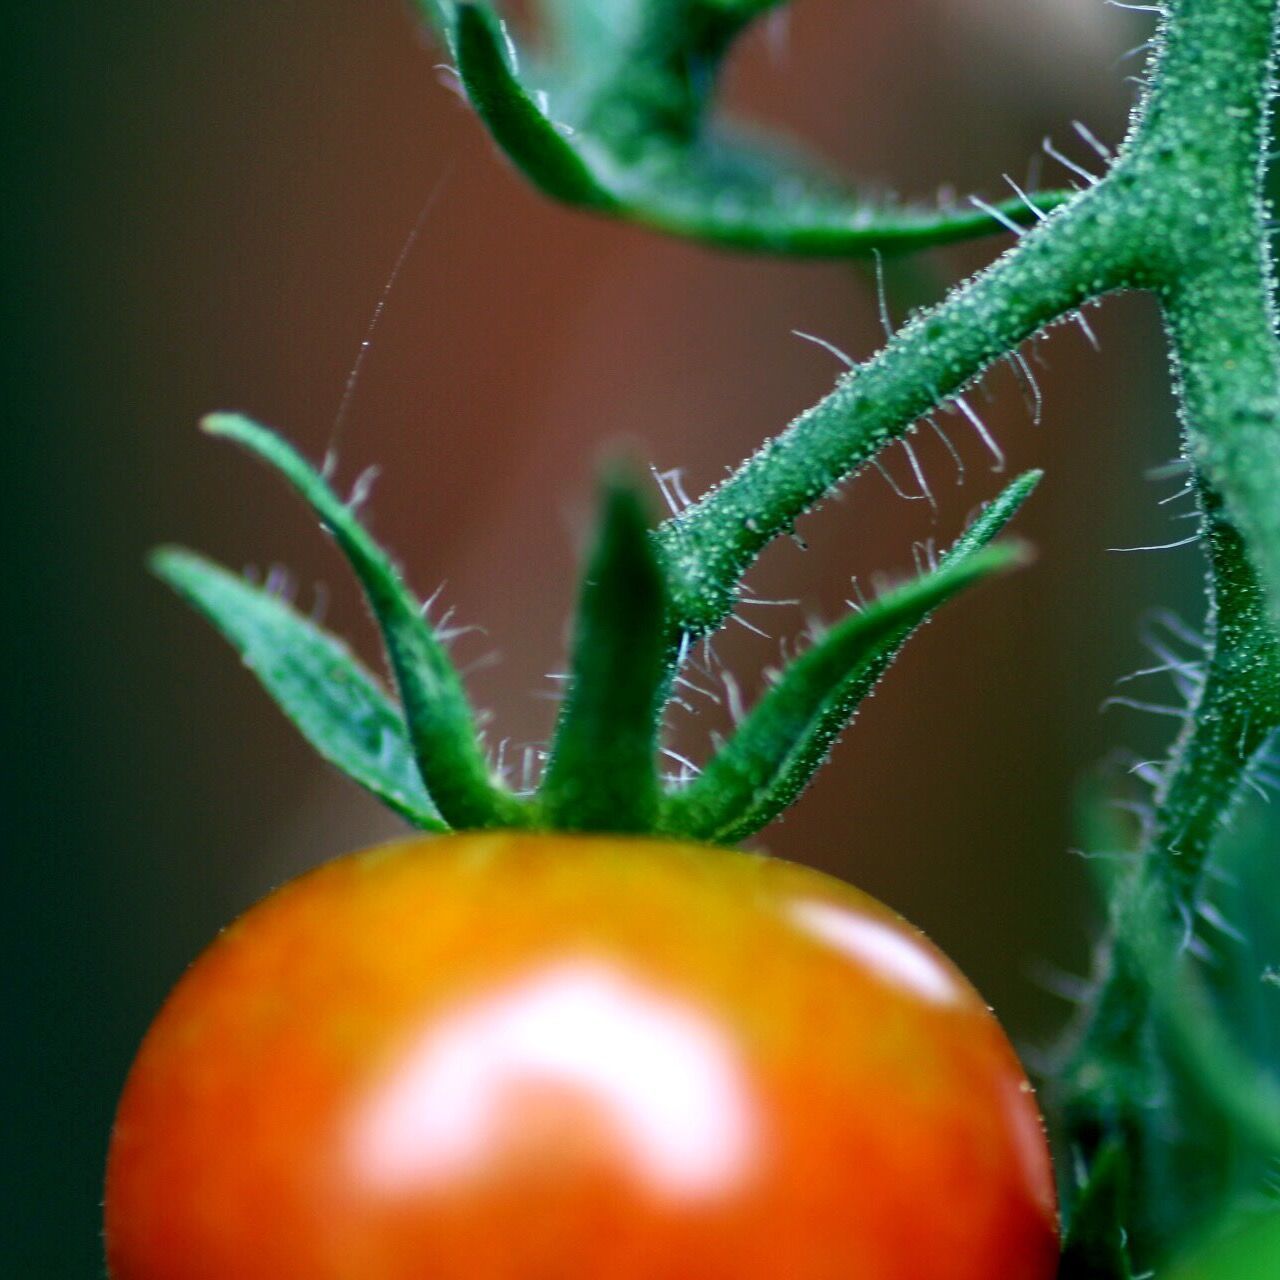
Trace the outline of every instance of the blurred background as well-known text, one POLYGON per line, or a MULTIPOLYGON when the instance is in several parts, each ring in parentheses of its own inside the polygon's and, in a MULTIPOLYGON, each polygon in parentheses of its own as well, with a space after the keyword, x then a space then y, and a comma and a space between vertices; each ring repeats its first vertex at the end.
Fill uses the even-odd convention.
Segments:
MULTIPOLYGON (((862 357, 882 341, 870 277, 849 265, 798 265, 717 254, 549 206, 508 171, 449 87, 402 0, 233 0, 179 5, 46 3, 5 8, 6 203, 3 667, 5 678, 0 837, 3 847, 6 1145, 0 1254, 13 1276, 98 1276, 100 1178, 113 1105, 136 1044, 168 986, 219 927, 275 883, 323 858, 396 833, 396 822, 317 762, 213 633, 145 574, 143 554, 158 541, 184 541, 236 566, 288 565, 305 604, 324 591, 329 621, 376 661, 372 631, 328 542, 269 475, 193 429, 205 410, 241 408, 283 429, 317 459, 331 442, 339 403, 391 270, 428 201, 431 206, 386 300, 347 407, 337 454, 345 483, 375 462, 383 469, 367 512, 424 595, 441 583, 459 618, 488 630, 463 642, 476 696, 516 744, 544 738, 598 458, 618 443, 698 491, 830 387, 839 366, 797 328, 862 357)), ((1033 1065, 1071 1010, 1057 992, 1085 968, 1097 921, 1074 815, 1080 785, 1118 752, 1159 750, 1168 724, 1101 707, 1118 675, 1145 664, 1137 636, 1144 609, 1166 604, 1197 614, 1198 551, 1114 555, 1107 549, 1173 541, 1188 530, 1156 502, 1179 485, 1146 477, 1177 448, 1154 309, 1145 298, 1118 298, 1090 316, 1101 350, 1068 325, 1038 347, 1045 420, 1035 427, 1012 373, 999 368, 975 401, 1015 470, 1039 464, 1049 475, 1018 524, 1041 552, 1033 568, 949 607, 896 666, 810 794, 764 841, 772 851, 852 878, 928 930, 987 994, 1033 1065)), ((1114 143, 1126 120, 1142 20, 1096 0, 807 0, 746 40, 734 61, 729 96, 744 112, 795 131, 846 172, 907 195, 929 197, 943 184, 999 199, 1005 172, 1021 182, 1046 133, 1083 165, 1094 159, 1069 122, 1114 143)), ((800 528, 809 549, 782 543, 751 578, 755 594, 803 601, 752 615, 771 639, 734 627, 721 649, 748 690, 809 614, 833 614, 858 578, 910 571, 913 540, 949 541, 1000 482, 981 443, 953 419, 949 428, 966 466, 963 487, 942 443, 921 437, 920 452, 941 509, 902 499, 872 470, 800 528)), ((891 307, 926 298, 1003 246, 998 238, 924 259, 910 281, 890 275, 891 307)), ((676 722, 676 745, 695 756, 705 748, 708 719, 676 722)), ((903 455, 886 461, 911 491, 903 455)))

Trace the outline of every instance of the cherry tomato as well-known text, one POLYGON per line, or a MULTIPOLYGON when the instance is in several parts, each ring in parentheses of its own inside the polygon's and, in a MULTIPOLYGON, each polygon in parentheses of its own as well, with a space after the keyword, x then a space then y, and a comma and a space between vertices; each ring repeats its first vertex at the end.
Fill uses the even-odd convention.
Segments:
POLYGON ((832 878, 776 859, 657 841, 503 833, 413 840, 337 860, 277 890, 224 932, 181 980, 145 1038, 120 1102, 107 1170, 106 1225, 109 1266, 115 1280, 884 1280, 1049 1280, 1056 1268, 1057 1228, 1051 1167, 1034 1097, 1003 1032, 978 995, 931 943, 880 904, 832 878))

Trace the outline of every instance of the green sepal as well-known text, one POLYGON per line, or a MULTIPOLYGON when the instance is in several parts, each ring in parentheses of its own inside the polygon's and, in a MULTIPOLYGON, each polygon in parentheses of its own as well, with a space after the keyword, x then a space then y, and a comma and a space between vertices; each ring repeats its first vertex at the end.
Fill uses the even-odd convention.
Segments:
POLYGON ((421 783, 403 719, 375 678, 355 659, 344 644, 276 596, 196 554, 179 548, 160 548, 148 560, 153 571, 217 628, 308 742, 322 756, 419 829, 437 832, 449 830, 421 783))
POLYGON ((980 208, 942 208, 870 200, 836 179, 800 150, 728 121, 703 119, 720 63, 734 38, 774 0, 695 5, 663 16, 614 9, 594 20, 583 19, 580 6, 564 6, 556 15, 563 47, 538 66, 538 88, 523 76, 508 28, 487 4, 414 0, 432 26, 443 30, 467 96, 499 148, 533 184, 553 199, 617 216, 654 229, 731 249, 812 258, 843 258, 919 250, 1031 224, 1075 194, 1066 190, 1035 193, 1030 203, 1017 196, 980 208))
POLYGON ((549 196, 569 204, 608 210, 615 203, 613 197, 600 185, 586 163, 522 84, 510 62, 509 43, 500 20, 489 9, 473 4, 459 4, 450 41, 461 79, 469 100, 499 146, 528 179, 549 196))
POLYGON ((1025 554, 1019 545, 988 546, 1036 485, 1041 473, 1031 472, 1019 477, 977 518, 935 570, 881 597, 867 608, 844 618, 791 663, 693 783, 667 797, 661 827, 674 835, 720 843, 737 843, 764 827, 793 802, 825 760, 837 738, 910 635, 937 607, 966 587, 1019 562, 1025 554))
POLYGON ((615 480, 606 486, 601 527, 584 576, 574 637, 570 681, 539 796, 540 818, 555 829, 643 833, 652 831, 660 797, 657 768, 658 728, 666 659, 665 586, 642 497, 629 482, 615 480))
POLYGON ((426 787, 442 817, 452 828, 465 829, 527 825, 527 809, 518 799, 496 784, 480 744, 476 721, 461 680, 442 642, 422 616, 420 603, 406 587, 396 566, 360 523, 351 508, 334 494, 320 474, 291 446, 270 430, 239 415, 217 414, 206 418, 201 425, 208 434, 233 440, 273 467, 307 502, 336 541, 354 570, 382 634, 399 693, 414 755, 426 787))

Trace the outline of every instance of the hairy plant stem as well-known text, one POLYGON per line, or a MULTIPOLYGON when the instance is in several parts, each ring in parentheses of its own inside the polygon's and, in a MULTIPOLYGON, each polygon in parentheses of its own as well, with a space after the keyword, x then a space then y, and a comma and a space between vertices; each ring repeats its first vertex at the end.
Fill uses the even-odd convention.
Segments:
MULTIPOLYGON (((1165 768, 1140 863, 1113 903, 1112 939, 1064 1086, 1068 1130, 1087 1163, 1112 1144, 1124 1147, 1132 1163, 1126 1222, 1135 1256, 1150 1258, 1196 1205, 1189 1204, 1176 1141, 1162 1131, 1155 1111, 1171 1084, 1156 1041, 1152 1004, 1153 966, 1166 966, 1195 935, 1212 848, 1259 752, 1280 723, 1280 681, 1275 624, 1280 615, 1280 361, 1263 188, 1277 14, 1274 0, 1182 0, 1164 22, 1160 66, 1140 118, 1133 158, 1151 240, 1147 260, 1164 313, 1187 455, 1194 466, 1209 568, 1210 634, 1202 685, 1165 768)), ((1203 1179, 1207 1154, 1192 1154, 1203 1179)))
POLYGON ((893 439, 915 430, 916 421, 954 397, 994 362, 1082 303, 1131 282, 1138 269, 1116 224, 1123 211, 1110 186, 1104 183, 1082 194, 1027 233, 1017 246, 934 307, 917 314, 873 357, 840 379, 832 393, 798 417, 783 433, 767 443, 726 481, 664 525, 658 534, 671 582, 671 608, 674 624, 691 635, 705 634, 720 624, 731 609, 738 581, 761 550, 893 439))
POLYGON ((1198 353, 1181 371, 1181 398, 1191 452, 1244 530, 1268 586, 1276 618, 1280 611, 1280 433, 1273 429, 1280 406, 1280 367, 1271 326, 1270 270, 1261 193, 1277 0, 1179 0, 1164 18, 1148 89, 1134 114, 1129 136, 1109 174, 1035 227, 991 267, 958 287, 937 306, 917 314, 880 352, 842 378, 833 392, 766 444, 728 479, 666 525, 659 535, 673 581, 673 619, 682 630, 700 636, 718 625, 730 610, 738 581, 760 550, 885 445, 1044 327, 1106 292, 1125 287, 1156 289, 1167 306, 1173 336, 1198 353))

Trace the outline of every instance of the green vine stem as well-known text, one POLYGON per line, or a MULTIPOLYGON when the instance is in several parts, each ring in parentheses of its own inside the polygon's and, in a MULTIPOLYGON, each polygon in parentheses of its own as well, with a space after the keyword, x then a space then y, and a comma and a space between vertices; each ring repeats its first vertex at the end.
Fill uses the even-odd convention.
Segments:
POLYGON ((438 0, 414 0, 427 22, 441 33, 453 54, 462 85, 472 105, 508 158, 539 190, 559 201, 726 248, 801 257, 860 257, 917 250, 1030 224, 1068 198, 1070 192, 1052 191, 946 208, 866 198, 797 150, 710 110, 719 71, 730 47, 750 23, 781 0, 646 0, 548 0, 552 48, 539 60, 520 50, 508 27, 485 5, 438 0))
POLYGON ((738 582, 760 551, 892 440, 918 430, 918 420, 964 391, 979 375, 1041 329, 1088 300, 1129 281, 1135 270, 1128 241, 1117 250, 1115 202, 1110 189, 1100 184, 1027 233, 1018 246, 931 309, 918 313, 875 355, 840 379, 833 393, 801 415, 727 479, 665 525, 658 536, 669 565, 673 616, 685 631, 698 636, 716 627, 732 608, 738 582))
POLYGON ((1124 287, 1155 289, 1165 306, 1175 353, 1179 394, 1190 450, 1240 525, 1269 590, 1273 617, 1280 617, 1280 379, 1280 360, 1272 326, 1271 277, 1262 189, 1271 85, 1271 52, 1277 13, 1276 0, 1181 0, 1163 17, 1148 90, 1135 112, 1128 137, 1107 176, 1029 231, 1015 247, 936 306, 915 315, 881 351, 843 377, 829 396, 804 413, 724 482, 666 525, 660 537, 671 564, 673 608, 682 626, 695 635, 714 627, 731 607, 737 582, 760 550, 892 439, 899 438, 1027 339, 1087 302, 1124 287))
MULTIPOLYGON (((1187 950, 1195 950, 1204 925, 1206 876, 1215 842, 1243 790, 1253 763, 1280 726, 1280 650, 1261 586, 1237 529, 1226 518, 1220 496, 1202 484, 1199 495, 1209 569, 1210 609, 1208 647, 1202 668, 1196 670, 1194 700, 1157 783, 1154 808, 1136 865, 1111 888, 1111 938, 1099 961, 1095 990, 1058 1071, 1054 1091, 1065 1114, 1074 1156, 1086 1169, 1077 1218, 1070 1224, 1067 1277, 1099 1275, 1097 1237, 1117 1217, 1124 1218, 1126 1235, 1139 1256, 1150 1253, 1199 1210, 1177 1169, 1183 1138, 1171 1132, 1164 1116, 1173 1085, 1159 1034, 1171 1008, 1183 1045, 1203 1043, 1187 1010, 1159 997, 1170 984, 1165 974, 1187 950), (1117 1151, 1123 1151, 1128 1186, 1088 1190, 1090 1182, 1113 1165, 1117 1151), (1123 1207, 1108 1203, 1110 1194, 1122 1197, 1123 1207)), ((1190 1157, 1203 1168, 1210 1156, 1198 1150, 1190 1157)), ((1213 1053, 1201 1050, 1194 1061, 1208 1064, 1213 1053)))

